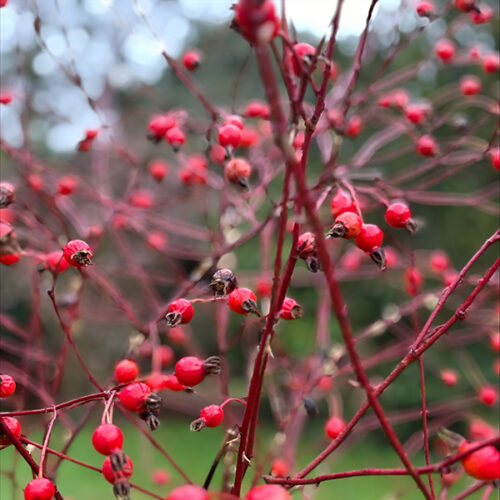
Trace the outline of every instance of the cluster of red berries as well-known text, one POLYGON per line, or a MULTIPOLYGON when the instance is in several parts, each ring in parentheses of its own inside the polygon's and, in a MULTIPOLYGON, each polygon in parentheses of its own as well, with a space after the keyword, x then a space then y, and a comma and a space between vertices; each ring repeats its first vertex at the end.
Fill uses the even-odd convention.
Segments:
POLYGON ((85 132, 85 136, 78 144, 77 149, 80 151, 85 152, 89 151, 92 146, 93 142, 96 138, 98 136, 99 130, 97 129, 87 129, 85 132))

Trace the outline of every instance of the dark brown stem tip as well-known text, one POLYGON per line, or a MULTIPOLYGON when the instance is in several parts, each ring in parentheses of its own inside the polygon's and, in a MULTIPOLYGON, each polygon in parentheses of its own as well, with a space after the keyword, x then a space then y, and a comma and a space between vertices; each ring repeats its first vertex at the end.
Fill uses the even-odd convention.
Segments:
POLYGON ((294 306, 293 306, 290 312, 291 317, 294 319, 300 319, 303 315, 303 309, 300 305, 296 305, 294 306))
POLYGON ((320 263, 317 257, 314 256, 310 256, 305 260, 308 270, 314 273, 318 272, 321 268, 320 263))
POLYGON ((198 432, 202 430, 206 425, 204 419, 200 418, 197 419, 191 422, 190 426, 190 430, 194 432, 198 432))
POLYGON ((253 313, 257 314, 258 312, 257 305, 255 301, 251 299, 246 299, 248 300, 244 300, 242 304, 242 308, 245 312, 249 313, 253 313))
POLYGON ((315 417, 319 415, 319 409, 316 402, 312 399, 308 397, 304 397, 303 400, 304 407, 309 417, 315 417))
POLYGON ((115 496, 118 500, 130 500, 130 487, 129 483, 125 480, 120 480, 116 482, 115 482, 113 486, 113 492, 115 496))
POLYGON ((220 357, 216 356, 212 356, 204 360, 204 367, 207 374, 212 374, 216 375, 220 373, 221 367, 221 362, 220 357))
POLYGON ((379 268, 382 271, 386 269, 386 263, 385 254, 384 250, 380 247, 380 248, 374 250, 370 253, 370 257, 372 260, 379 268))
POLYGON ((249 181, 247 177, 239 177, 236 182, 237 185, 243 189, 243 190, 248 192, 250 190, 250 186, 249 181))
POLYGON ((345 224, 341 222, 336 222, 332 227, 326 235, 325 234, 326 238, 336 238, 340 237, 341 238, 345 237, 347 230, 345 224))
POLYGON ((182 320, 182 316, 179 312, 175 311, 168 313, 165 315, 166 323, 167 321, 167 326, 171 327, 175 327, 180 324, 181 320, 182 320))
POLYGON ((418 226, 414 219, 409 219, 405 226, 405 229, 411 234, 415 234, 418 229, 418 226))
POLYGON ((154 431, 160 426, 160 422, 159 418, 155 415, 151 413, 147 413, 143 419, 144 419, 150 431, 154 431))

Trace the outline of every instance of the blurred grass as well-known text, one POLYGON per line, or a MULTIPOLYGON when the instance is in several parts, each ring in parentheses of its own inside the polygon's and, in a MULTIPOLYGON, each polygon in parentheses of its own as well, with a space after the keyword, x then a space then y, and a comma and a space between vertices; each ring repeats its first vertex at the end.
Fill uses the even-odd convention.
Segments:
MULTIPOLYGON (((155 437, 173 457, 195 483, 202 484, 223 438, 222 429, 206 429, 200 433, 192 433, 184 420, 164 418, 160 429, 155 433, 155 437)), ((392 499, 417 500, 423 497, 407 477, 358 477, 323 483, 318 490, 312 485, 306 488, 315 500, 347 499, 392 499)), ((149 443, 146 439, 127 423, 119 422, 125 434, 124 451, 133 459, 135 469, 132 481, 162 496, 166 496, 172 488, 183 483, 179 475, 149 443), (160 486, 154 484, 151 478, 152 472, 161 468, 171 473, 171 480, 168 485, 160 486)), ((339 448, 338 452, 317 470, 317 474, 371 467, 400 467, 398 460, 391 448, 379 443, 371 436, 367 437, 352 447, 339 448)), ((99 473, 64 460, 59 470, 58 488, 66 500, 113 500, 112 488, 99 473)), ((10 447, 0 452, 0 468, 2 472, 0 483, 0 499, 5 500, 19 500, 23 499, 22 488, 31 479, 28 467, 10 447), (5 475, 16 465, 16 479, 18 486, 13 493, 12 483, 5 475)), ((91 443, 91 432, 95 426, 87 425, 70 448, 68 455, 98 467, 102 464, 103 457, 93 450, 91 443)), ((300 446, 301 466, 305 465, 321 450, 326 443, 319 432, 309 429, 304 434, 300 446)), ((261 447, 268 449, 273 431, 266 426, 259 440, 261 447)), ((462 478, 451 490, 450 498, 474 481, 469 478, 462 478)), ((55 432, 51 440, 51 446, 60 449, 62 442, 61 432, 55 432)), ((144 500, 152 498, 132 489, 131 500, 144 500)), ((221 481, 220 469, 211 484, 216 489, 221 481)), ((38 442, 43 440, 39 431, 29 438, 38 442)), ((251 482, 254 470, 250 468, 246 478, 251 482)), ((423 464, 423 457, 418 457, 414 463, 423 464)), ((480 499, 482 492, 467 498, 480 499)), ((439 478, 435 477, 435 484, 439 492, 439 478)), ((38 463, 39 449, 33 454, 38 463)), ((300 498, 300 493, 294 493, 293 498, 300 498)), ((248 482, 243 491, 248 489, 248 482)))

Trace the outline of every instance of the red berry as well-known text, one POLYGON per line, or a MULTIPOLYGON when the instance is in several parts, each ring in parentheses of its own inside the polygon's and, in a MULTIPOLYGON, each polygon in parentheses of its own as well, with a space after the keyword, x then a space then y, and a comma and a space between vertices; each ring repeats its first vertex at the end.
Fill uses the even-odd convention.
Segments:
POLYGON ((58 190, 61 195, 68 195, 73 193, 76 189, 78 185, 78 178, 72 175, 68 175, 60 178, 58 182, 58 190))
POLYGON ((118 396, 122 405, 126 408, 131 411, 137 412, 141 410, 144 406, 147 398, 152 392, 150 388, 146 384, 139 382, 134 382, 124 387, 118 396))
POLYGON ((313 233, 309 232, 305 232, 300 235, 298 239, 297 245, 297 249, 299 253, 299 258, 305 259, 310 256, 314 255, 316 252, 316 248, 315 237, 313 233))
POLYGON ((92 443, 96 451, 104 455, 110 455, 117 450, 121 450, 123 446, 123 434, 118 426, 111 424, 100 424, 94 431, 92 437, 92 443))
POLYGON ((402 228, 406 226, 411 218, 411 212, 409 208, 405 203, 397 202, 392 204, 386 209, 385 216, 386 222, 391 226, 397 228, 402 228))
POLYGON ((218 135, 218 140, 221 146, 226 147, 230 147, 237 148, 240 143, 241 137, 241 129, 232 123, 228 123, 220 128, 218 135))
POLYGON ((99 130, 97 129, 87 129, 85 132, 85 139, 92 141, 93 140, 96 138, 99 132, 99 130))
POLYGON ((132 206, 139 208, 148 209, 152 207, 153 203, 153 197, 150 191, 140 189, 136 189, 129 194, 129 201, 132 206))
POLYGON ((243 187, 248 187, 248 179, 252 173, 252 169, 250 163, 243 158, 233 158, 226 163, 225 168, 225 176, 228 181, 234 184, 237 184, 243 187))
POLYGON ((173 147, 174 151, 178 151, 178 150, 185 142, 185 134, 181 129, 177 127, 173 127, 166 131, 165 137, 168 143, 173 147))
POLYGON ((470 75, 466 75, 460 79, 460 89, 463 95, 470 96, 478 93, 481 89, 481 84, 480 80, 476 76, 470 75))
POLYGON ((147 234, 147 243, 153 250, 160 251, 164 251, 167 246, 167 239, 164 233, 160 231, 152 231, 147 234))
POLYGON ((455 269, 447 269, 443 274, 443 282, 446 286, 450 286, 457 278, 459 274, 455 269))
POLYGON ((272 291, 272 280, 266 277, 259 277, 257 280, 256 287, 255 285, 256 294, 261 297, 268 297, 271 295, 272 291))
POLYGON ((54 497, 56 490, 54 484, 49 480, 45 478, 38 478, 34 479, 28 483, 24 491, 24 500, 50 500, 54 497))
MULTIPOLYGON (((16 418, 12 417, 0 417, 3 418, 3 421, 14 435, 15 437, 20 438, 21 436, 21 426, 19 422, 16 418)), ((1 431, 0 432, 0 446, 6 446, 11 444, 10 438, 1 431)))
POLYGON ((435 7, 432 1, 425 0, 418 2, 416 9, 418 15, 421 16, 429 16, 429 15, 434 13, 435 7))
POLYGON ((223 125, 227 125, 230 124, 235 126, 241 130, 243 130, 244 126, 243 119, 241 116, 234 114, 226 117, 226 118, 223 125))
POLYGON ((194 309, 190 301, 182 298, 175 300, 169 304, 165 318, 166 318, 168 326, 172 327, 176 326, 180 324, 184 324, 189 323, 192 319, 194 315, 194 309))
POLYGON ((461 472, 462 471, 458 470, 457 471, 441 472, 441 479, 443 483, 444 486, 449 487, 453 485, 460 477, 461 476, 461 472))
POLYGON ((471 440, 486 440, 496 436, 497 432, 493 427, 483 420, 477 417, 470 422, 469 429, 468 433, 471 440))
POLYGON ((454 370, 448 369, 446 370, 442 370, 440 373, 440 377, 444 384, 450 387, 451 387, 455 386, 458 380, 458 376, 456 372, 454 370))
MULTIPOLYGON (((316 49, 311 45, 307 43, 296 43, 293 48, 297 56, 301 63, 302 68, 306 73, 309 65, 312 60, 312 58, 316 52, 316 49)), ((302 72, 300 67, 295 58, 292 54, 290 54, 293 70, 296 76, 301 76, 302 72)))
POLYGON ((131 382, 136 379, 139 373, 139 368, 136 362, 132 360, 128 359, 123 359, 117 363, 114 370, 114 374, 116 379, 119 384, 131 382))
POLYGON ((286 489, 279 485, 266 484, 264 485, 257 486, 250 489, 244 499, 245 500, 291 500, 292 496, 286 489))
POLYGON ((203 360, 193 356, 187 356, 180 359, 175 366, 175 376, 180 384, 190 387, 195 386, 202 382, 206 374, 206 372, 203 360))
POLYGON ((490 386, 485 386, 480 389, 479 398, 483 404, 490 406, 494 405, 497 400, 498 396, 497 391, 494 387, 490 386))
POLYGON ((483 69, 488 73, 497 73, 500 67, 500 57, 499 53, 495 52, 496 53, 491 53, 484 56, 482 60, 483 69))
POLYGON ((116 483, 117 481, 129 479, 132 476, 134 468, 133 464, 130 458, 125 455, 125 465, 118 470, 113 470, 113 466, 109 455, 105 460, 102 467, 102 472, 106 480, 112 484, 116 483))
POLYGON ((91 264, 93 255, 91 250, 89 246, 85 241, 79 240, 72 240, 67 243, 63 249, 63 254, 67 262, 74 267, 83 267, 91 264))
POLYGON ((435 250, 430 255, 430 265, 432 269, 436 272, 442 272, 448 269, 450 265, 450 261, 447 253, 442 250, 435 250))
POLYGON ((222 165, 225 163, 226 157, 226 150, 221 145, 217 143, 213 143, 210 150, 209 157, 212 162, 218 165, 222 165))
MULTIPOLYGON (((490 445, 491 446, 486 446, 470 454, 461 460, 462 465, 467 474, 477 479, 485 481, 491 481, 500 478, 500 453, 494 446, 490 445)), ((459 448, 459 452, 464 452, 478 444, 476 443, 470 443, 464 440, 459 448)))
POLYGON ((370 253, 375 250, 379 248, 382 244, 383 238, 383 233, 381 229, 376 225, 372 224, 363 224, 360 234, 355 238, 355 244, 361 249, 366 252, 370 253))
POLYGON ((254 146, 256 146, 259 142, 259 137, 257 131, 252 128, 246 127, 241 130, 240 147, 244 147, 248 148, 254 146))
POLYGON ((418 294, 423 281, 423 277, 421 273, 417 268, 411 267, 406 270, 405 275, 405 280, 406 290, 408 294, 414 296, 418 294))
POLYGON ((397 107, 395 108, 403 109, 408 105, 409 101, 409 95, 407 91, 404 89, 400 88, 394 90, 391 97, 392 101, 392 106, 397 107))
POLYGON ((282 319, 287 320, 293 320, 302 318, 303 312, 302 307, 292 298, 286 297, 283 302, 279 315, 282 319))
POLYGON ((54 273, 55 273, 57 269, 57 273, 61 273, 67 270, 69 266, 69 262, 65 259, 62 250, 57 250, 46 254, 45 259, 45 268, 49 270, 54 273))
POLYGON ((165 135, 168 130, 171 129, 177 125, 175 118, 171 115, 154 115, 150 120, 148 126, 151 138, 157 141, 161 140, 165 135))
POLYGON ((0 398, 5 398, 11 396, 15 392, 16 388, 16 383, 13 377, 6 374, 0 374, 0 398))
POLYGON ((16 193, 14 185, 9 182, 0 182, 0 208, 4 208, 11 204, 15 201, 16 197, 16 193))
POLYGON ((43 181, 42 177, 37 174, 29 174, 27 178, 27 183, 32 190, 38 193, 39 192, 43 189, 44 185, 44 181, 43 181))
POLYGON ((157 159, 152 161, 151 161, 148 168, 151 175, 157 182, 161 182, 168 172, 168 164, 162 160, 157 159))
POLYGON ((15 224, 15 218, 16 220, 15 214, 8 208, 0 208, 0 223, 5 223, 11 225, 15 224))
POLYGON ((275 477, 287 477, 289 473, 289 466, 287 462, 283 459, 276 458, 272 463, 271 468, 271 474, 275 477))
POLYGON ((255 312, 257 309, 257 299, 253 291, 247 288, 237 288, 228 295, 228 304, 231 310, 239 314, 245 315, 251 312, 255 312))
POLYGON ((386 267, 389 268, 393 268, 397 266, 399 262, 399 256, 398 252, 392 247, 388 246, 384 248, 385 252, 385 259, 386 267))
POLYGON ((0 222, 0 263, 7 265, 12 265, 19 261, 21 257, 21 250, 14 228, 9 224, 4 222, 0 222))
POLYGON ((175 375, 167 375, 164 380, 165 387, 170 390, 176 392, 182 391, 186 389, 186 388, 187 387, 180 383, 175 375))
POLYGON ((433 137, 429 135, 424 135, 417 140, 416 149, 419 154, 423 156, 434 156, 437 150, 435 141, 433 137))
POLYGON ((270 115, 270 110, 269 106, 265 103, 257 100, 253 100, 248 103, 245 110, 245 115, 249 117, 258 117, 264 119, 268 119, 270 115))
POLYGON ((174 489, 170 493, 165 500, 210 500, 210 496, 206 490, 198 486, 194 485, 185 485, 174 489))
MULTIPOLYGON (((1 94, 0 92, 0 104, 6 105, 9 104, 12 100, 12 96, 10 93, 6 92, 2 92, 1 94)), ((0 5, 1 8, 3 6, 1 5, 0 5)))
POLYGON ((173 361, 175 356, 173 351, 172 348, 166 345, 161 345, 156 348, 155 354, 159 359, 162 366, 170 365, 173 361))
POLYGON ((490 157, 492 166, 497 170, 500 170, 500 148, 495 148, 490 151, 490 157))
MULTIPOLYGON (((500 332, 495 332, 490 335, 490 345, 493 351, 500 352, 500 332)), ((0 391, 0 398, 1 396, 1 389, 0 391)))
POLYGON ((339 215, 345 212, 352 212, 356 213, 356 207, 349 193, 339 188, 334 196, 331 201, 331 206, 330 208, 332 216, 336 219, 339 215))
POLYGON ((347 123, 345 132, 348 137, 353 138, 357 137, 361 130, 363 125, 363 123, 361 119, 358 115, 353 115, 348 121, 347 123))
POLYGON ((455 4, 456 8, 464 12, 469 12, 474 9, 476 8, 476 0, 455 0, 455 4))
POLYGON ((272 0, 264 0, 257 3, 240 0, 235 6, 235 14, 233 22, 236 29, 250 44, 261 43, 268 43, 278 34, 280 22, 275 10, 274 4, 272 0))
POLYGON ((435 51, 437 56, 445 63, 449 62, 454 56, 456 48, 453 42, 447 39, 443 39, 438 41, 435 47, 435 51))
POLYGON ((151 478, 154 483, 158 485, 164 485, 169 483, 171 478, 170 474, 166 471, 162 469, 158 469, 152 472, 151 478))
POLYGON ((410 105, 406 107, 405 112, 406 118, 411 122, 417 124, 423 124, 425 117, 425 110, 422 106, 418 105, 410 105))
POLYGON ((328 375, 323 375, 319 380, 317 384, 317 385, 322 391, 327 392, 331 390, 333 386, 333 377, 328 375))
POLYGON ((160 373, 156 373, 158 374, 153 374, 146 379, 145 382, 152 391, 156 392, 161 391, 167 388, 166 381, 166 377, 168 376, 160 373))
POLYGON ((344 212, 336 218, 335 223, 331 229, 328 234, 329 237, 341 237, 349 239, 354 239, 360 234, 363 223, 362 219, 357 213, 351 212, 344 212))
POLYGON ((482 24, 488 22, 494 16, 494 12, 487 4, 482 4, 479 11, 471 11, 470 14, 472 21, 476 24, 482 24))
POLYGON ((220 425, 223 421, 224 417, 224 411, 220 406, 216 405, 210 405, 203 408, 200 413, 200 417, 203 421, 207 427, 216 427, 220 425))
POLYGON ((184 55, 182 59, 183 64, 187 70, 192 71, 198 68, 200 64, 201 60, 201 55, 199 51, 195 50, 188 50, 184 55))
POLYGON ((202 155, 191 155, 188 159, 187 164, 182 167, 179 171, 179 177, 182 182, 187 185, 204 184, 206 183, 207 175, 207 171, 208 163, 206 158, 202 155))
POLYGON ((325 429, 326 434, 333 439, 335 438, 344 430, 345 426, 344 420, 337 416, 332 416, 327 422, 325 429))
POLYGON ((21 258, 21 254, 17 252, 13 252, 15 253, 8 253, 1 255, 0 256, 0 263, 1 263, 8 266, 12 265, 18 262, 21 258))
POLYGON ((169 339, 173 344, 177 345, 181 345, 185 343, 187 339, 187 336, 183 329, 179 327, 172 327, 174 328, 169 328, 167 331, 167 335, 169 339))

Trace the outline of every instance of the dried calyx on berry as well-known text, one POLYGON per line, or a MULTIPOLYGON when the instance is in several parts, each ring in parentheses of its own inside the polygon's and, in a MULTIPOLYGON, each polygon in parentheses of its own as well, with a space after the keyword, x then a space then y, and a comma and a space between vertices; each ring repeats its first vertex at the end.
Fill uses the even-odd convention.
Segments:
POLYGON ((304 397, 303 400, 304 407, 309 417, 315 417, 319 415, 319 409, 316 402, 312 398, 306 397, 304 397))
POLYGON ((129 457, 122 452, 116 453, 106 458, 102 467, 102 473, 107 481, 113 484, 113 492, 116 498, 120 500, 130 500, 130 486, 128 479, 133 475, 133 464, 129 457))
POLYGON ((216 296, 222 296, 230 294, 237 286, 237 281, 235 276, 233 272, 229 269, 224 268, 216 271, 213 275, 211 281, 209 285, 214 292, 216 296))
POLYGON ((298 257, 304 260, 308 269, 314 273, 318 272, 320 269, 320 265, 319 260, 317 257, 317 252, 315 238, 314 234, 310 232, 307 232, 300 235, 298 239, 297 246, 297 251, 298 257))
POLYGON ((169 327, 173 327, 190 322, 194 315, 194 309, 190 301, 186 299, 181 298, 173 301, 169 304, 167 313, 165 316, 165 318, 169 327))
POLYGON ((15 201, 15 189, 13 185, 8 182, 0 182, 0 209, 8 206, 15 201))
POLYGON ((162 398, 156 393, 153 392, 147 396, 145 400, 143 409, 139 413, 139 417, 145 421, 151 431, 155 430, 159 427, 160 423, 159 416, 161 408, 162 398))
POLYGON ((327 238, 335 238, 339 237, 343 238, 352 239, 357 237, 361 231, 361 228, 363 223, 361 217, 357 214, 353 212, 344 212, 336 218, 335 223, 330 230, 326 235, 327 238))

